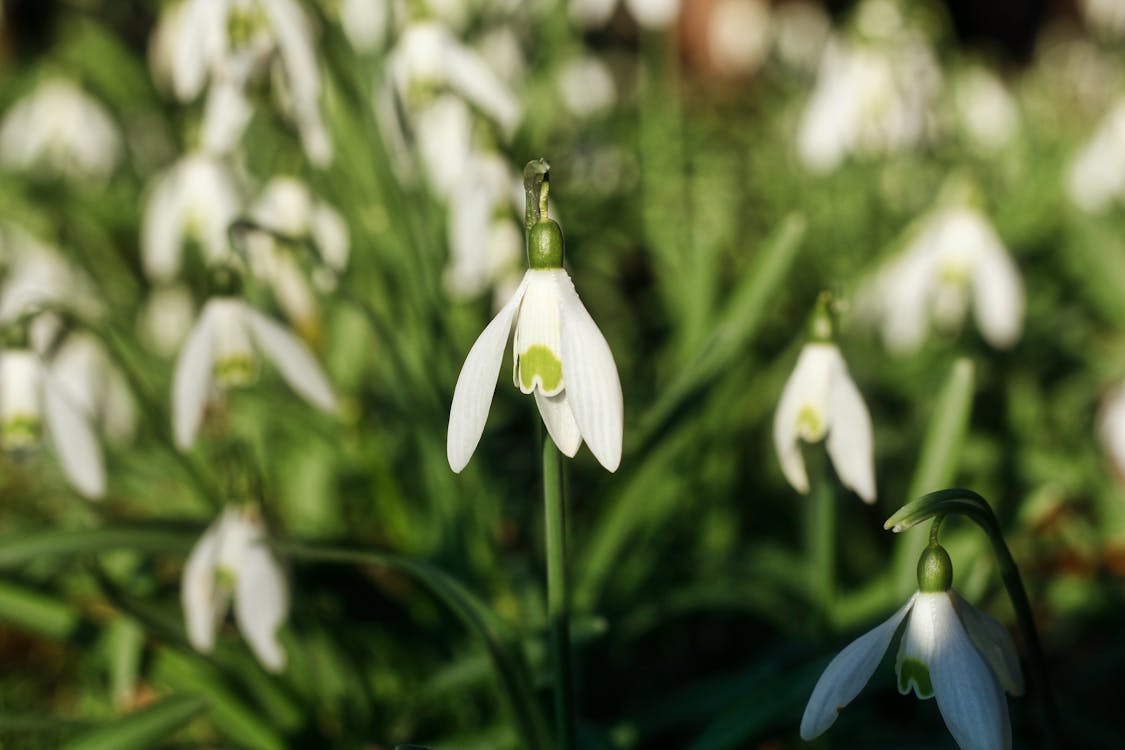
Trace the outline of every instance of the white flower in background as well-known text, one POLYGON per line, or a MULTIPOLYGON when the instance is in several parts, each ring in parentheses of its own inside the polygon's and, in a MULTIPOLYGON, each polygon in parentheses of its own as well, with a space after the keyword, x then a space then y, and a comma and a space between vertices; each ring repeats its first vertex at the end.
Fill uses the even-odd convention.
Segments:
POLYGON ((122 140, 117 126, 105 107, 71 81, 60 78, 51 78, 42 82, 29 94, 15 103, 5 114, 0 126, 0 160, 6 167, 24 170, 40 166, 57 175, 102 181, 109 177, 122 155, 122 140))
POLYGON ((1008 348, 1014 345, 1021 334, 1024 310, 1024 292, 1019 270, 987 219, 977 210, 966 207, 940 208, 923 220, 905 251, 883 267, 860 294, 861 306, 880 322, 885 345, 896 353, 911 353, 921 346, 927 336, 931 318, 942 331, 957 331, 963 323, 971 300, 977 325, 984 339, 995 348, 1008 348))
POLYGON ((242 634, 261 664, 270 671, 280 672, 286 665, 286 654, 278 638, 278 632, 288 615, 289 593, 282 567, 267 546, 265 530, 257 508, 228 506, 194 546, 184 568, 181 595, 188 637, 193 647, 203 653, 210 653, 214 646, 217 632, 233 602, 235 619, 242 634))
POLYGON ((25 349, 0 350, 0 445, 7 451, 29 450, 39 446, 45 425, 54 452, 68 481, 81 494, 90 499, 100 498, 105 494, 106 478, 101 449, 88 414, 33 351, 25 349))
POLYGON ((336 399, 328 379, 307 346, 293 333, 252 307, 242 299, 234 296, 216 296, 205 304, 178 357, 173 378, 173 431, 176 444, 182 450, 188 450, 194 442, 213 385, 223 389, 247 384, 256 379, 259 365, 258 352, 264 354, 277 368, 280 374, 292 389, 322 411, 333 412, 336 408, 336 399))
POLYGON ((867 407, 849 373, 838 347, 832 343, 816 341, 805 345, 782 392, 774 420, 774 443, 784 475, 794 489, 803 494, 809 491, 809 483, 801 450, 801 442, 816 443, 826 439, 826 448, 837 474, 844 485, 853 490, 867 503, 873 503, 876 495, 874 471, 872 423, 867 407))
MULTIPOLYGON (((56 347, 49 361, 49 372, 74 405, 100 425, 109 440, 120 445, 130 440, 134 435, 138 414, 129 385, 125 376, 112 360, 100 340, 90 332, 76 331, 67 333, 61 344, 56 347)), ((47 351, 36 343, 36 349, 44 356, 47 351)), ((37 338, 33 326, 32 339, 37 338)))
MULTIPOLYGON (((680 11, 681 0, 623 0, 626 8, 638 25, 646 29, 655 30, 667 28, 676 20, 680 11)), ((619 4, 619 0, 569 0, 569 11, 571 19, 580 25, 589 28, 602 27, 611 19, 619 4)))
POLYGON ((137 328, 140 338, 154 351, 164 357, 170 357, 178 352, 194 322, 196 310, 194 299, 190 290, 187 286, 177 283, 153 288, 138 317, 137 328))
MULTIPOLYGON (((334 275, 344 271, 350 250, 347 227, 340 215, 329 205, 315 197, 306 184, 292 177, 274 177, 266 186, 249 212, 253 221, 262 227, 298 241, 311 241, 315 246, 321 273, 313 277, 325 291, 334 285, 334 275)), ((269 283, 279 304, 289 320, 303 330, 315 328, 317 305, 300 262, 300 253, 313 251, 280 243, 266 231, 251 231, 246 234, 246 246, 254 274, 269 283)))
POLYGON ((462 299, 476 297, 491 287, 496 290, 500 305, 508 299, 517 286, 521 275, 524 240, 522 227, 514 217, 515 208, 522 199, 522 182, 504 159, 496 154, 477 154, 472 157, 449 204, 448 237, 451 255, 443 276, 444 287, 453 298, 462 299))
POLYGON ((98 297, 89 278, 73 266, 58 249, 41 242, 20 228, 12 225, 1 225, 0 230, 0 265, 4 266, 0 285, 0 322, 9 322, 37 308, 65 307, 88 318, 97 317, 105 307, 98 297))
POLYGON ((1113 462, 1114 469, 1120 477, 1125 478, 1125 383, 1116 386, 1109 391, 1103 400, 1098 419, 1098 432, 1103 448, 1113 462))
POLYGON ((532 229, 532 264, 514 294, 477 339, 466 358, 455 387, 447 435, 447 457, 452 470, 459 473, 467 464, 482 436, 508 339, 514 327, 514 383, 524 394, 533 394, 549 434, 561 452, 573 458, 584 439, 595 457, 608 471, 616 471, 621 459, 623 431, 623 400, 616 365, 606 340, 580 300, 568 273, 562 267, 562 235, 556 223, 543 220, 532 229), (558 250, 536 255, 534 248, 549 246, 558 250))
POLYGON ((1097 33, 1107 38, 1119 38, 1125 35, 1125 3, 1120 0, 1078 0, 1078 5, 1087 24, 1097 33))
POLYGON ((294 0, 185 0, 178 21, 173 24, 172 57, 172 77, 176 96, 182 101, 195 100, 209 79, 211 84, 205 108, 203 139, 205 147, 218 153, 227 153, 235 147, 249 119, 251 110, 246 91, 249 84, 268 64, 277 61, 277 95, 292 113, 307 157, 315 166, 324 166, 332 161, 332 144, 320 110, 321 81, 310 22, 300 4, 294 0))
POLYGON ((367 53, 378 51, 385 40, 390 9, 388 0, 341 0, 339 10, 339 22, 348 40, 356 51, 367 53))
POLYGON ((194 153, 185 156, 155 178, 153 187, 146 201, 142 223, 141 245, 143 265, 148 278, 159 281, 169 281, 178 274, 182 264, 182 253, 185 242, 194 241, 202 248, 204 262, 209 265, 230 257, 228 230, 241 211, 242 197, 233 175, 223 163, 203 153, 194 153))
POLYGON ((956 76, 953 83, 953 93, 955 106, 962 129, 974 144, 983 149, 994 151, 1006 146, 1015 135, 1019 127, 1019 113, 1016 101, 1003 82, 994 72, 982 66, 973 65, 956 76))
POLYGON ((1120 198, 1125 191, 1125 98, 1117 102, 1109 113, 1104 117, 1091 139, 1083 146, 1069 168, 1066 187, 1071 200, 1080 208, 1089 212, 1101 211, 1120 198))
POLYGON ((797 153, 805 167, 815 173, 830 173, 849 155, 865 156, 905 151, 921 142, 932 128, 936 101, 941 89, 941 74, 929 45, 919 36, 899 24, 896 9, 891 16, 881 20, 878 29, 880 39, 855 44, 837 37, 829 42, 822 59, 815 89, 800 121, 797 136, 797 153))
POLYGON ((617 87, 609 66, 600 58, 592 54, 583 54, 564 63, 556 74, 556 80, 563 104, 570 113, 579 119, 585 119, 602 114, 610 110, 617 100, 617 87))
POLYGON ((808 73, 815 73, 822 54, 831 34, 832 25, 829 15, 821 4, 807 0, 796 0, 778 5, 773 10, 773 27, 774 43, 779 59, 791 68, 808 73))
POLYGON ((832 660, 818 681, 805 710, 800 729, 802 739, 810 740, 822 734, 834 723, 840 711, 854 699, 873 675, 904 619, 906 623, 896 661, 897 687, 904 696, 913 690, 920 699, 934 698, 950 733, 962 750, 1010 750, 1012 739, 1005 692, 1019 696, 1025 688, 1013 639, 1001 624, 967 602, 946 583, 942 586, 925 586, 886 621, 851 643, 832 660))
POLYGON ((749 75, 758 70, 769 54, 771 39, 771 10, 766 0, 718 0, 709 16, 707 26, 708 51, 711 62, 719 73, 727 75, 749 75))

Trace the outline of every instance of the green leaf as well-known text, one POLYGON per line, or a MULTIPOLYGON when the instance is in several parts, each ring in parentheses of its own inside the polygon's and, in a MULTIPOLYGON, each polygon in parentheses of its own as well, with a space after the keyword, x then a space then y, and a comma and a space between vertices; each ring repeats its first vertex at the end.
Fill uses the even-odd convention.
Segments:
POLYGON ((207 707, 207 702, 202 696, 193 695, 189 696, 175 696, 97 728, 83 733, 63 746, 63 750, 131 750, 152 747, 166 740, 207 707))
POLYGON ((34 533, 21 532, 0 537, 0 570, 17 568, 45 557, 63 557, 121 549, 151 552, 170 552, 187 551, 199 533, 198 527, 187 528, 162 524, 95 528, 84 530, 63 530, 53 529, 34 533))

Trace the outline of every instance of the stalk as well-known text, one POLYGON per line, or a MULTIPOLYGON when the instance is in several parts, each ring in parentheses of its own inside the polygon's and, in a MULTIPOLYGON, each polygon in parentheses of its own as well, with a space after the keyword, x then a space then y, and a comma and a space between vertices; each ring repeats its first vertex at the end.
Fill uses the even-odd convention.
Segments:
POLYGON ((547 603, 554 690, 554 699, 559 750, 573 750, 575 735, 575 716, 573 698, 573 682, 570 653, 568 574, 566 548, 566 498, 562 475, 562 455, 544 429, 542 437, 542 465, 547 574, 547 603))

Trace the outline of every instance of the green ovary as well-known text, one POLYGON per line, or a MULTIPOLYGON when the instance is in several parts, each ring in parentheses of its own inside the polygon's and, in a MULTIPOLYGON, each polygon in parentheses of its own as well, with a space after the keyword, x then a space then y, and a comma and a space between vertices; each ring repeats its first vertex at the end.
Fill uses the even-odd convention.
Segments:
POLYGON ((251 356, 232 356, 216 361, 214 368, 214 374, 217 381, 224 386, 231 387, 249 384, 257 377, 257 363, 255 358, 251 356))
POLYGON ((928 666, 920 660, 911 658, 904 658, 898 673, 898 690, 904 695, 910 692, 912 685, 917 697, 927 699, 933 696, 933 690, 928 666))
POLYGON ((524 353, 519 356, 518 365, 519 379, 523 390, 531 391, 536 376, 539 377, 541 389, 545 392, 549 393, 557 391, 562 385, 562 367, 561 362, 549 348, 540 344, 529 346, 524 353))

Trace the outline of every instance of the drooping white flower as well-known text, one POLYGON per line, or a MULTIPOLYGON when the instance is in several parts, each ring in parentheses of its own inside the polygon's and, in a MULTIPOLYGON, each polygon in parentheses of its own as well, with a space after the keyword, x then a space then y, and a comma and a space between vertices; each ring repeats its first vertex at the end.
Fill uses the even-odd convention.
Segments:
POLYGON ((257 378, 259 350, 273 363, 282 377, 294 391, 323 411, 332 412, 336 410, 336 399, 328 379, 307 346, 293 333, 252 307, 240 298, 232 296, 212 297, 203 307, 198 319, 182 348, 175 367, 173 382, 173 431, 176 444, 182 451, 190 448, 197 434, 212 385, 224 388, 247 384, 257 378))
POLYGON ((161 356, 169 358, 177 353, 195 321, 196 306, 191 291, 185 284, 174 283, 153 288, 137 318, 137 330, 140 337, 151 349, 161 356))
POLYGON ((39 240, 17 226, 5 224, 0 226, 0 262, 4 267, 3 279, 0 283, 0 322, 9 322, 38 308, 64 307, 88 318, 95 318, 103 312, 104 305, 97 295, 89 278, 74 267, 58 249, 39 240))
POLYGON ((1015 344, 1021 334, 1024 308, 1024 292, 1019 270, 984 215, 972 208, 957 206, 938 209, 925 218, 905 251, 883 267, 860 295, 862 304, 880 323, 885 344, 893 351, 906 354, 917 350, 925 340, 931 318, 942 329, 955 331, 962 325, 971 299, 977 325, 986 342, 997 348, 1009 348, 1015 344))
POLYGON ((90 499, 100 498, 105 494, 106 478, 101 448, 91 424, 90 416, 51 372, 34 352, 26 349, 0 350, 0 444, 6 450, 29 450, 38 446, 45 426, 54 452, 68 481, 81 494, 90 499))
POLYGON ((1011 750, 1011 733, 1005 691, 1015 696, 1023 693, 1023 679, 1015 646, 1005 627, 967 602, 953 589, 917 593, 889 619, 851 643, 832 660, 816 684, 802 718, 800 734, 807 741, 824 733, 834 722, 839 712, 858 695, 875 671, 904 619, 906 624, 896 661, 897 684, 902 695, 913 691, 921 699, 934 697, 948 729, 962 750, 1011 750))
POLYGON ((934 111, 941 88, 941 74, 928 43, 919 35, 902 26, 896 9, 889 3, 868 1, 860 9, 860 25, 868 25, 877 38, 863 43, 852 43, 838 37, 830 41, 824 52, 815 89, 801 119, 797 135, 797 153, 805 167, 815 173, 831 173, 848 155, 867 156, 893 153, 909 149, 924 139, 933 127, 934 111))
POLYGON ((278 632, 288 616, 289 594, 284 573, 280 564, 266 545, 266 533, 257 508, 227 506, 217 520, 210 526, 191 551, 183 572, 181 599, 189 641, 199 652, 208 653, 213 649, 218 629, 224 620, 233 600, 235 619, 242 634, 261 664, 271 671, 280 672, 286 665, 286 654, 278 638, 278 632))
POLYGON ((1097 422, 1098 433, 1103 449, 1112 461, 1115 470, 1119 477, 1125 478, 1125 383, 1116 386, 1109 390, 1103 400, 1097 422))
POLYGON ((1118 101, 1108 114, 1103 118, 1093 136, 1081 149, 1068 170, 1066 187, 1071 200, 1080 208, 1089 212, 1099 212, 1120 199, 1125 192, 1125 98, 1118 101))
POLYGON ((50 358, 49 372, 77 408, 101 425, 105 435, 112 443, 122 444, 131 439, 136 428, 137 412, 131 390, 125 376, 112 360, 101 341, 90 332, 77 331, 68 333, 50 358))
POLYGON ((340 4, 340 24, 351 45, 359 52, 373 52, 379 49, 384 41, 390 9, 387 0, 343 0, 340 4))
MULTIPOLYGON (((680 11, 681 0, 624 0, 624 5, 639 26, 652 30, 667 28, 676 20, 680 11)), ((569 13, 572 20, 586 28, 597 28, 605 25, 613 15, 619 4, 619 0, 570 0, 569 13)))
POLYGON ((101 181, 109 177, 122 155, 122 140, 117 125, 104 106, 71 81, 60 78, 51 78, 42 82, 29 94, 14 104, 5 114, 0 126, 0 160, 6 167, 24 170, 39 166, 56 175, 101 181))
POLYGON ((954 78, 953 93, 955 106, 962 129, 973 144, 984 150, 996 151, 1009 143, 1019 128, 1019 111, 1014 98, 1000 78, 990 70, 982 66, 973 65, 954 78))
POLYGON ((774 443, 784 475, 794 489, 802 493, 808 493, 809 483, 800 446, 801 441, 813 443, 826 439, 826 448, 837 474, 844 485, 852 489, 866 502, 873 503, 876 495, 874 471, 872 425, 869 413, 837 346, 827 342, 810 342, 803 347, 794 370, 783 389, 774 420, 774 443))
POLYGON ((205 108, 203 139, 205 147, 224 154, 235 146, 249 120, 250 106, 246 98, 247 84, 275 59, 279 66, 280 98, 289 106, 307 156, 314 165, 325 166, 332 160, 332 146, 320 109, 321 80, 310 23, 299 3, 294 0, 185 0, 178 21, 173 25, 172 76, 176 96, 183 101, 195 100, 209 79, 211 86, 205 108))
POLYGON ((231 172, 221 161, 203 153, 194 153, 185 156, 155 178, 153 187, 146 201, 142 223, 142 258, 145 271, 149 278, 158 281, 168 281, 177 275, 181 267, 183 246, 188 241, 196 241, 202 249, 205 263, 210 265, 230 257, 228 230, 242 209, 242 196, 231 172))
POLYGON ((459 473, 470 460, 483 432, 509 336, 514 327, 513 372, 514 383, 524 394, 533 394, 550 437, 562 453, 573 458, 584 439, 598 461, 608 470, 616 471, 621 459, 623 431, 623 400, 617 368, 607 342, 579 298, 568 273, 561 266, 561 231, 558 235, 558 258, 545 264, 533 263, 514 294, 480 335, 467 356, 456 385, 451 408, 447 439, 447 457, 452 470, 459 473))

